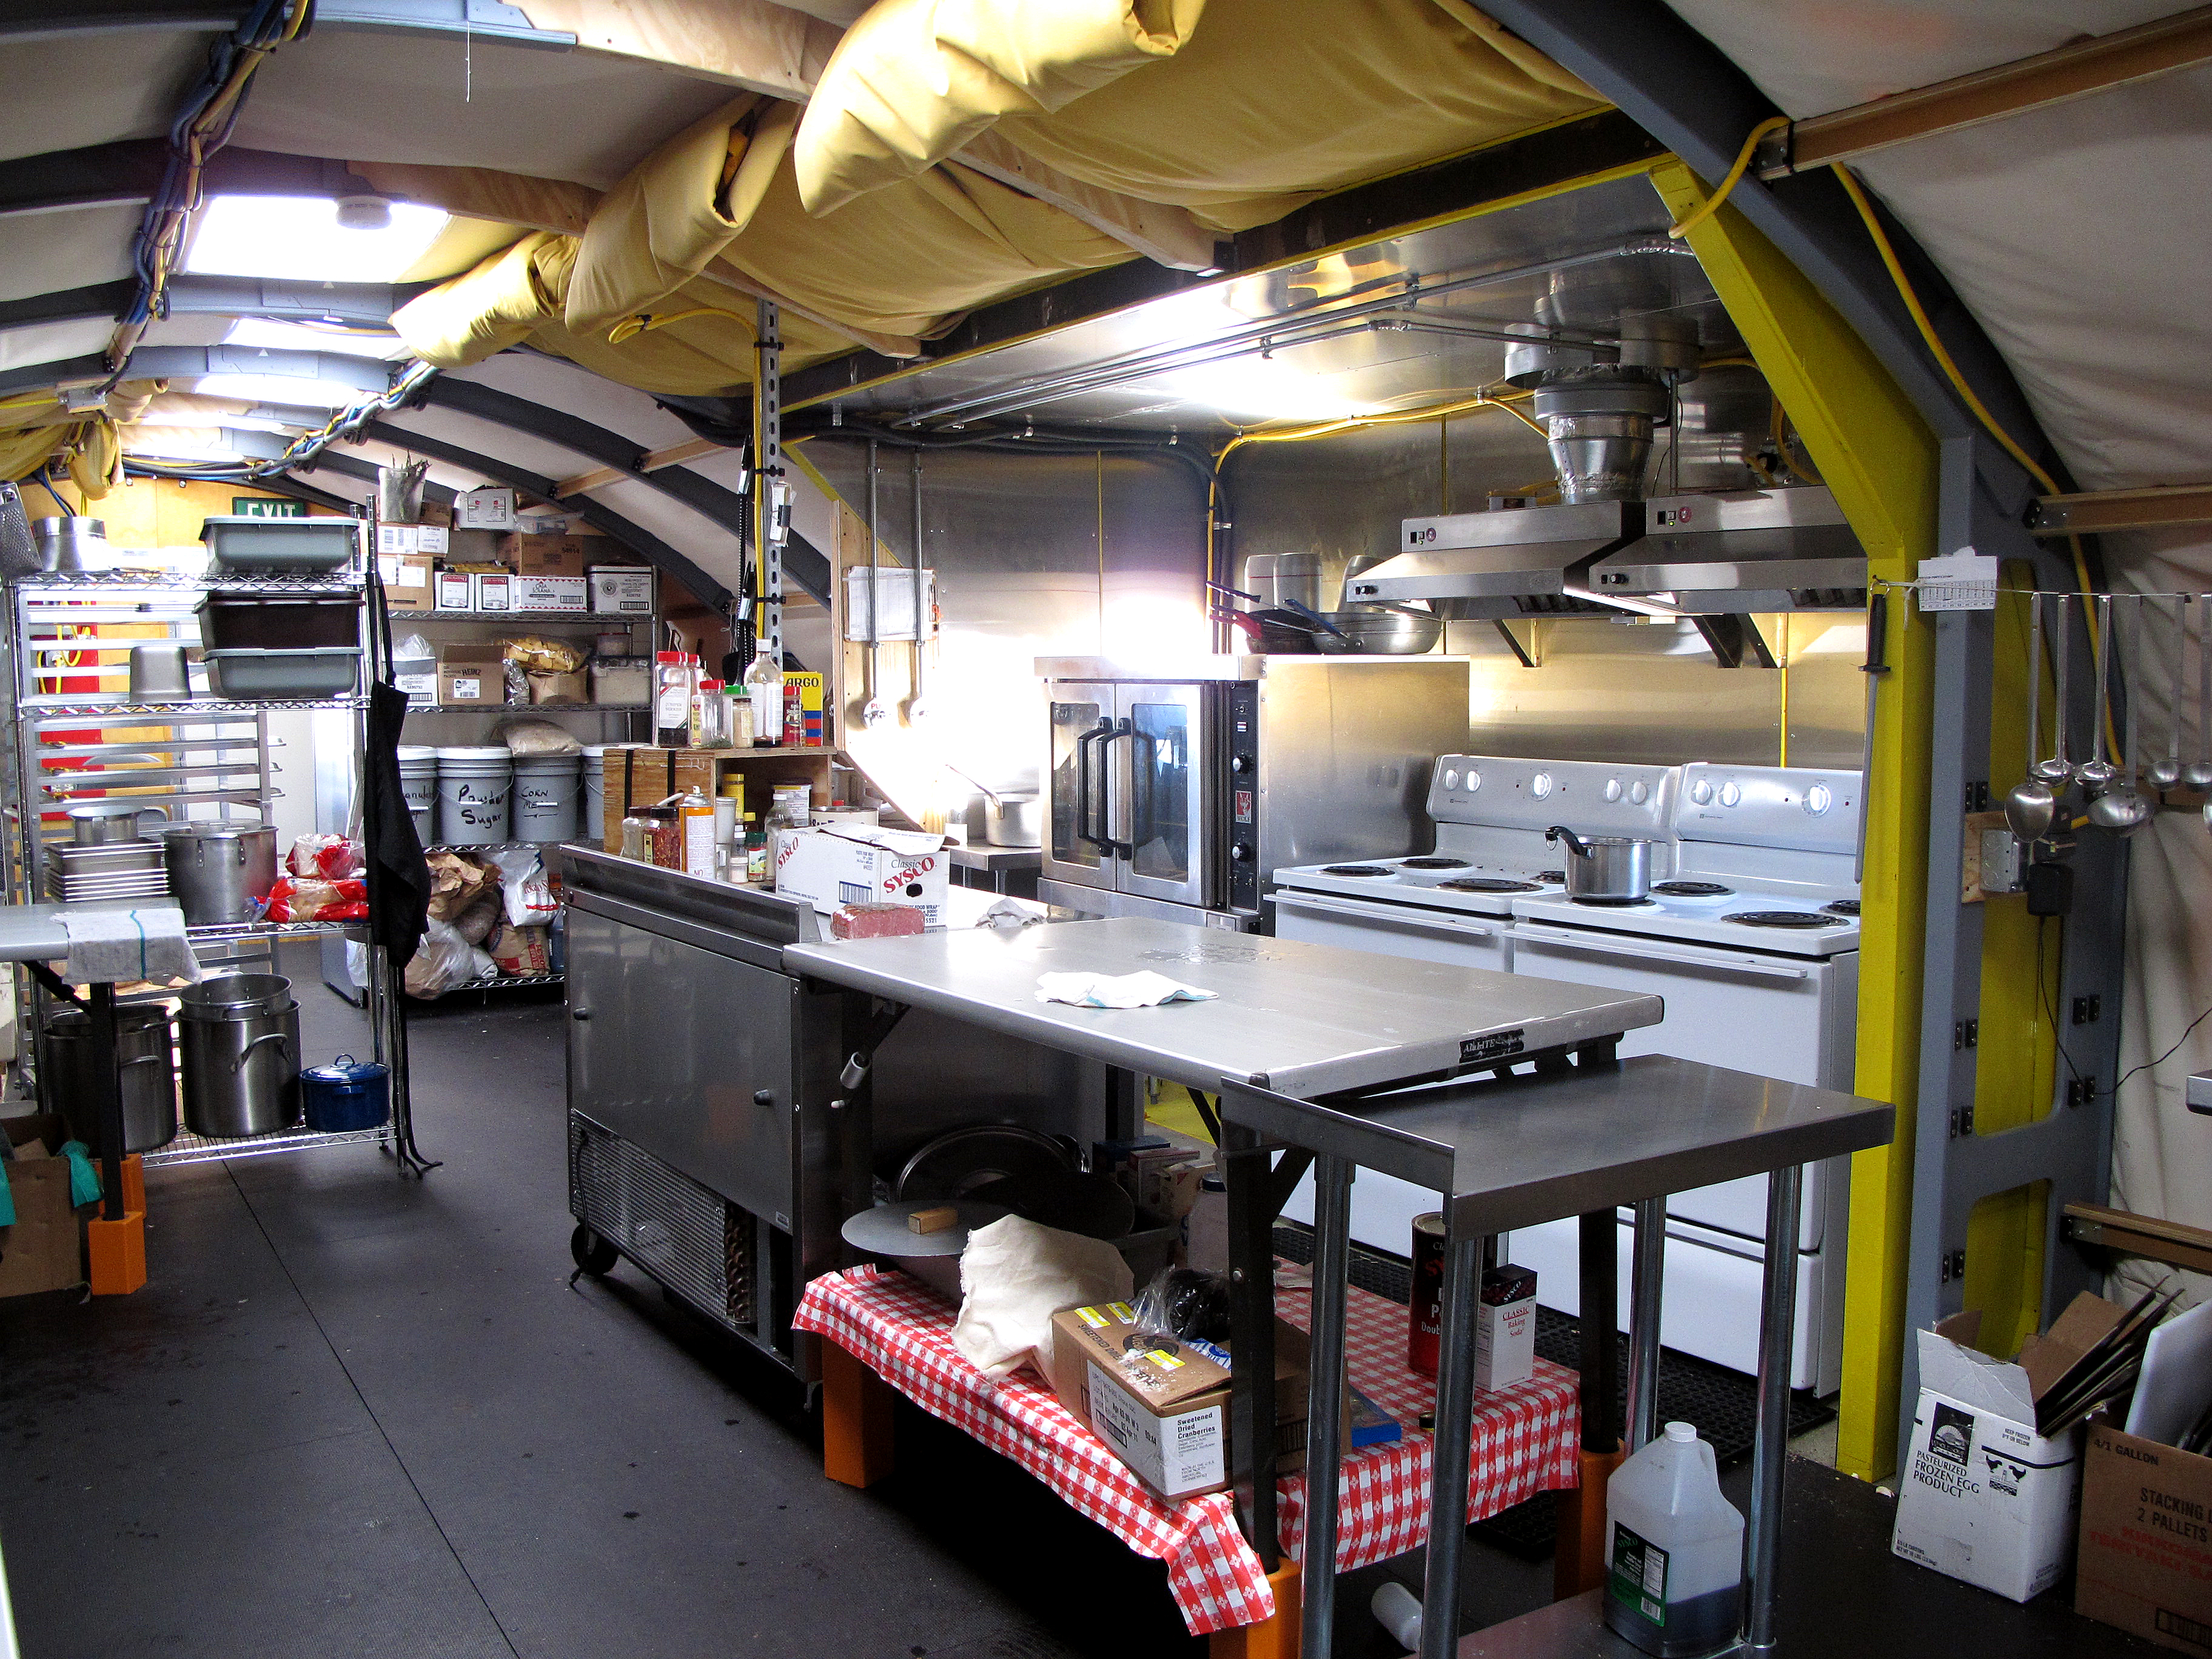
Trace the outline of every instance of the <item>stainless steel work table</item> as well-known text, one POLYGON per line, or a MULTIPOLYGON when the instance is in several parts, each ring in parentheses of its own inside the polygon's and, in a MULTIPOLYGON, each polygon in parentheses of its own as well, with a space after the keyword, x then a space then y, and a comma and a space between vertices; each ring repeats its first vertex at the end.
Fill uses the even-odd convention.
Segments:
POLYGON ((101 1143, 99 1149, 103 1182, 102 1218, 115 1222, 125 1217, 121 1169, 125 1137, 119 1073, 115 1056, 114 990, 112 983, 94 983, 83 988, 87 994, 82 999, 47 965, 68 957, 70 940, 61 919, 64 911, 110 907, 39 903, 0 906, 0 962, 23 963, 51 994, 86 1012, 101 1143))
MULTIPOLYGON (((1446 1611, 1424 1622, 1419 1659, 1445 1659, 1458 1650, 1459 1538, 1466 1510, 1473 1390, 1474 1331, 1485 1241, 1492 1235, 1573 1215, 1583 1218, 1584 1407, 1589 1412, 1592 1358, 1611 1376, 1611 1267, 1616 1206, 1636 1206, 1628 1437, 1632 1453, 1653 1437, 1656 1413, 1666 1195, 1753 1174, 1769 1173, 1753 1497, 1747 1537, 1744 1650, 1771 1650, 1802 1164, 1887 1143, 1893 1131, 1893 1108, 1858 1097, 1658 1055, 1594 1064, 1547 1056, 1534 1072, 1351 1098, 1310 1100, 1227 1078, 1219 1106, 1225 1128, 1316 1154, 1316 1256, 1307 1469, 1338 1467, 1350 1188, 1355 1165, 1384 1172, 1439 1193, 1448 1237, 1425 1607, 1446 1611), (1591 1274, 1593 1247, 1602 1253, 1606 1272, 1591 1274)), ((1310 1482, 1302 1650, 1306 1659, 1326 1659, 1331 1649, 1334 1572, 1337 1521, 1335 1482, 1310 1482)), ((1619 1430, 1608 1407, 1604 1421, 1583 1423, 1585 1449, 1611 1449, 1619 1430)), ((1589 1652, 1637 1650, 1601 1629, 1589 1633, 1589 1652)), ((1272 1420, 1272 1400, 1255 1401, 1255 1421, 1272 1420)), ((1273 1391, 1265 1369, 1256 1380, 1263 1397, 1273 1391)))

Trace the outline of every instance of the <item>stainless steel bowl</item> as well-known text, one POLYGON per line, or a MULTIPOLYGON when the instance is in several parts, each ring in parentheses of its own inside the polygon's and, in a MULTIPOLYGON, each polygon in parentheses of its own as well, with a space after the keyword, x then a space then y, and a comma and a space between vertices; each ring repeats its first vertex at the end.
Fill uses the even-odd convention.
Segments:
POLYGON ((1312 640, 1316 648, 1324 653, 1411 655, 1425 653, 1435 648, 1443 632, 1443 617, 1406 611, 1357 607, 1328 613, 1328 620, 1341 630, 1344 638, 1317 630, 1312 640))

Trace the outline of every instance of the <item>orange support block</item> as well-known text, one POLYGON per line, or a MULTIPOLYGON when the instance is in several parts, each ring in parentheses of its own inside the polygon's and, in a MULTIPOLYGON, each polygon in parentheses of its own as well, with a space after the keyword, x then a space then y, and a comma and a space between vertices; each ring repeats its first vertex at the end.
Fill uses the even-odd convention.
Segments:
POLYGON ((1580 1484, 1577 1489, 1557 1493, 1557 1541, 1554 1563, 1554 1599, 1559 1601, 1600 1587, 1604 1583, 1607 1481, 1626 1455, 1624 1449, 1600 1453, 1584 1449, 1580 1454, 1580 1484))
POLYGON ((147 1282, 144 1232, 145 1212, 142 1207, 127 1212, 120 1220, 93 1219, 88 1225, 90 1287, 94 1295, 122 1295, 134 1292, 147 1282))
POLYGON ((144 1184, 143 1159, 140 1154, 128 1154, 121 1161, 121 1183, 125 1212, 144 1212, 147 1209, 144 1184))
POLYGON ((1267 1579, 1275 1600, 1275 1614, 1260 1624, 1233 1627, 1211 1634, 1208 1645, 1208 1659, 1299 1659, 1302 1607, 1300 1569, 1297 1563, 1285 1559, 1267 1579))
POLYGON ((822 1411, 824 1473, 830 1480, 863 1489, 891 1474, 895 1459, 892 1410, 894 1390, 867 1365, 826 1336, 819 1344, 823 1369, 822 1411))

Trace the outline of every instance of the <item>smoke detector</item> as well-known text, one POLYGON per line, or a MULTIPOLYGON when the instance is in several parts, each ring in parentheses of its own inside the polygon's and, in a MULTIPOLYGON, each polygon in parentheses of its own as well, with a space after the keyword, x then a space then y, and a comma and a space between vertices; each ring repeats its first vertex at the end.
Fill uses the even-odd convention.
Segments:
POLYGON ((391 200, 373 191, 341 195, 336 201, 336 219, 340 228, 358 231, 382 231, 389 228, 392 223, 391 200))

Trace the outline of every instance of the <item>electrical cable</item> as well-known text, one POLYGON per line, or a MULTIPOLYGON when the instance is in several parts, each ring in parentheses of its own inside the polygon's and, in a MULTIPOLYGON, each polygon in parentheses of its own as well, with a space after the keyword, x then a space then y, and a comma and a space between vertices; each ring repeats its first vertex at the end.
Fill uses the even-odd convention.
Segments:
POLYGON ((1733 164, 1711 195, 1668 228, 1668 238, 1680 240, 1721 207, 1747 172, 1758 144, 1769 134, 1791 125, 1790 117, 1778 115, 1763 120, 1751 130, 1733 164))

